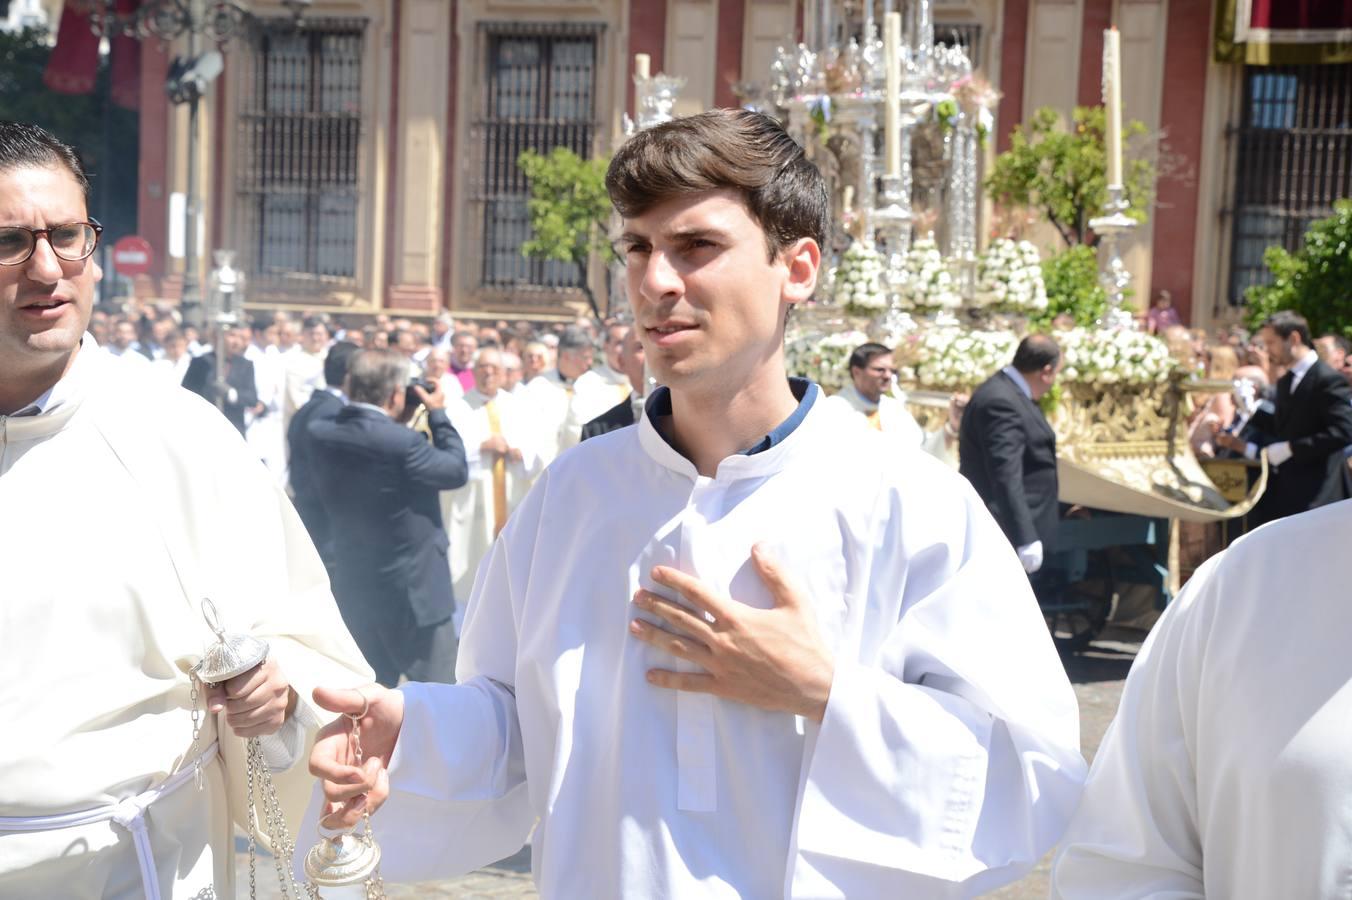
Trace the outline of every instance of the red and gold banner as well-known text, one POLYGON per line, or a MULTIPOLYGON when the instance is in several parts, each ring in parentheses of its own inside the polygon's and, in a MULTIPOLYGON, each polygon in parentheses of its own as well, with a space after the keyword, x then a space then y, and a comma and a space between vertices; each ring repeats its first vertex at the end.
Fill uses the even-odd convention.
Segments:
POLYGON ((1220 0, 1217 5, 1215 37, 1215 57, 1219 62, 1240 62, 1252 65, 1330 64, 1352 62, 1352 4, 1345 0, 1220 0))

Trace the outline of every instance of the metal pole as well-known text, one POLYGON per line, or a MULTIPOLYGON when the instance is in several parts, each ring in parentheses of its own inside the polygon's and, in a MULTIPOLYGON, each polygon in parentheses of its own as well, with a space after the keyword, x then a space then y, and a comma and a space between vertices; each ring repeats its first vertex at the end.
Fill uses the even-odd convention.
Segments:
MULTIPOLYGON (((181 305, 184 322, 202 330, 210 325, 204 321, 198 266, 198 238, 197 231, 199 199, 197 185, 198 121, 199 99, 194 92, 189 102, 189 130, 187 146, 187 171, 185 241, 185 265, 181 305)), ((187 57, 191 60, 196 59, 197 53, 198 0, 192 0, 189 12, 189 26, 187 30, 187 57)))

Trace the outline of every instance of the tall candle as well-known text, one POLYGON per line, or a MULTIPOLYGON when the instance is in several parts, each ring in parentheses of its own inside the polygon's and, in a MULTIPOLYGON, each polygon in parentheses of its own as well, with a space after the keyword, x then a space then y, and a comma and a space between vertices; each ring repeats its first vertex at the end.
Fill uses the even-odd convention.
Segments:
POLYGON ((634 61, 635 65, 635 73, 636 77, 644 79, 650 78, 650 54, 640 53, 635 55, 634 61))
POLYGON ((1120 48, 1120 32, 1114 27, 1104 32, 1103 71, 1103 97, 1105 105, 1105 137, 1107 160, 1107 182, 1111 185, 1122 185, 1122 136, 1120 48))
POLYGON ((899 178, 901 171, 900 96, 901 68, 901 35, 902 29, 901 14, 897 12, 887 12, 884 19, 885 103, 884 127, 885 133, 885 168, 887 176, 899 178))

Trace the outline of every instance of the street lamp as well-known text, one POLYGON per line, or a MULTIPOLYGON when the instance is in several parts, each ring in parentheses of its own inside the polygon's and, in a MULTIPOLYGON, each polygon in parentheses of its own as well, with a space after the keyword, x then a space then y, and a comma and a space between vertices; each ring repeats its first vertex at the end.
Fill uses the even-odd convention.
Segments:
MULTIPOLYGON (((166 80, 166 91, 172 104, 187 104, 189 112, 185 225, 185 262, 181 305, 184 322, 199 328, 204 326, 197 251, 199 196, 197 182, 197 158, 199 102, 209 84, 223 71, 224 63, 219 49, 236 37, 253 17, 249 9, 235 2, 208 2, 204 0, 146 0, 133 13, 119 14, 116 8, 117 0, 90 0, 90 25, 95 34, 108 38, 123 36, 138 40, 154 38, 167 42, 186 36, 186 55, 172 60, 166 80), (198 36, 215 43, 217 48, 198 54, 198 36)), ((297 27, 313 0, 281 0, 297 27)))

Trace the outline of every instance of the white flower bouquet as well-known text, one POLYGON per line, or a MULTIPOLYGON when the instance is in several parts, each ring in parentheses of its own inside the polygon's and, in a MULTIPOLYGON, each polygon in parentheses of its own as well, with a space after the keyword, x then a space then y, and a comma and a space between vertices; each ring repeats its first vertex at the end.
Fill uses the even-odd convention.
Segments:
POLYGON ((1011 361, 1018 341, 1014 334, 1006 332, 974 331, 956 327, 930 329, 910 336, 904 343, 900 355, 903 365, 898 378, 924 389, 945 390, 970 390, 1011 361))
POLYGON ((899 292, 901 308, 909 310, 956 310, 962 307, 962 298, 958 291, 958 285, 932 236, 915 240, 905 258, 905 280, 899 292))
POLYGON ((833 276, 833 299, 851 315, 872 316, 885 310, 888 306, 887 297, 882 281, 884 265, 881 254, 861 241, 854 241, 844 252, 833 276))
POLYGON ((1045 310, 1049 304, 1042 275, 1039 253, 1032 243, 1001 238, 992 242, 978 260, 974 304, 979 307, 1000 311, 1026 313, 1045 310))
POLYGON ((1151 385, 1166 381, 1175 365, 1166 344, 1156 337, 1130 329, 1106 330, 1077 329, 1057 332, 1054 336, 1062 350, 1063 362, 1061 376, 1064 381, 1098 386, 1115 385, 1151 385))

